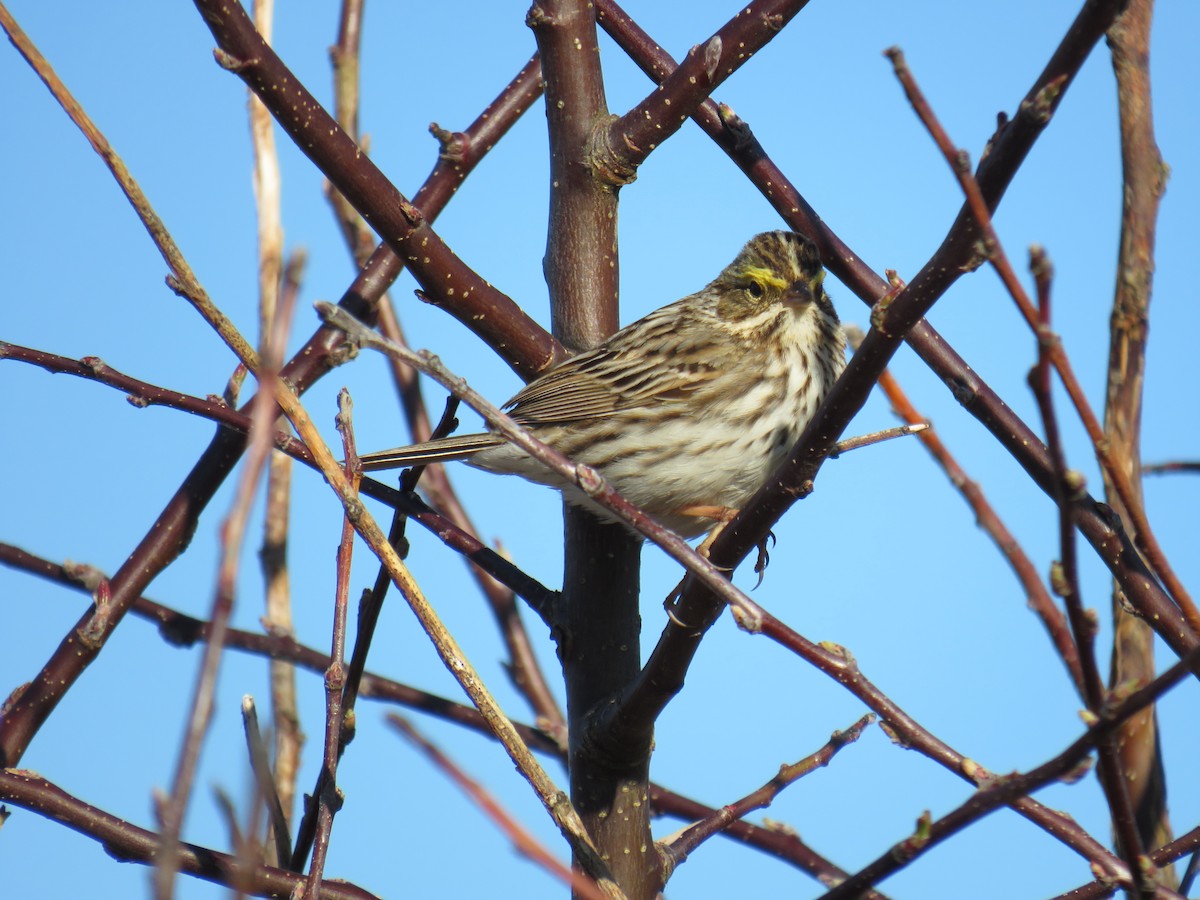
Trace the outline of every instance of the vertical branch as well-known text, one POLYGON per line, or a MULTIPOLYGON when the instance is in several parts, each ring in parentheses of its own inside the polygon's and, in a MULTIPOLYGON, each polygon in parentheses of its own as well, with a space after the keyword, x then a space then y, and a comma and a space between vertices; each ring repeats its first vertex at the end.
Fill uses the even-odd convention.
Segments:
MULTIPOLYGON (((268 110, 251 91, 248 106, 254 162, 253 184, 258 226, 260 336, 264 342, 275 317, 281 289, 296 292, 303 258, 299 257, 289 263, 286 285, 284 279, 283 251, 284 235, 281 217, 281 179, 274 134, 274 123, 268 110)), ((264 625, 271 633, 292 635, 289 579, 286 561, 292 463, 286 454, 272 451, 268 465, 264 532, 260 558, 265 584, 265 604, 264 625)), ((299 723, 294 665, 274 658, 268 662, 274 742, 274 782, 285 824, 290 820, 303 737, 299 723)), ((255 0, 253 11, 256 26, 269 43, 272 34, 274 0, 255 0)), ((291 839, 287 832, 265 843, 268 848, 278 847, 280 839, 291 839)), ((285 866, 288 858, 271 860, 266 861, 285 866)), ((276 816, 269 825, 275 831, 280 824, 276 816)), ((281 418, 276 424, 286 431, 287 423, 281 418)))
MULTIPOLYGON (((334 816, 341 806, 342 796, 336 782, 336 772, 341 753, 344 714, 343 705, 343 691, 346 682, 345 647, 354 527, 349 518, 344 516, 342 534, 337 553, 337 573, 330 659, 325 675, 326 703, 322 788, 311 802, 319 808, 312 861, 304 897, 319 900, 324 868, 334 816)), ((338 429, 342 436, 347 475, 355 491, 361 478, 352 426, 352 404, 348 392, 343 388, 339 395, 338 429)))
MULTIPOLYGON (((611 866, 615 880, 632 900, 656 896, 663 884, 662 867, 655 850, 649 823, 649 737, 633 746, 602 747, 589 732, 590 714, 636 679, 640 664, 638 595, 640 543, 621 527, 602 525, 585 512, 568 508, 565 512, 565 555, 563 597, 556 628, 567 693, 571 797, 594 841, 611 866)), ((617 185, 599 176, 590 153, 594 136, 609 121, 592 6, 583 0, 535 0, 527 19, 536 36, 541 59, 549 133, 551 191, 547 252, 543 263, 552 301, 553 334, 574 352, 594 345, 618 327, 617 185)))
MULTIPOLYGON (((1149 42, 1154 0, 1133 0, 1108 33, 1118 94, 1124 189, 1118 273, 1111 320, 1104 429, 1112 462, 1127 476, 1138 503, 1142 503, 1140 433, 1149 306, 1152 288, 1156 221, 1167 174, 1154 137, 1149 68, 1149 42)), ((1128 785, 1141 841, 1148 849, 1167 843, 1172 836, 1166 806, 1166 787, 1154 707, 1149 706, 1123 724, 1116 739, 1122 777, 1128 785)), ((1153 630, 1141 619, 1129 612, 1121 588, 1114 582, 1112 601, 1115 631, 1109 685, 1144 684, 1155 676, 1153 630)), ((1106 499, 1137 542, 1137 533, 1109 475, 1103 470, 1106 499)))
POLYGON ((210 725, 215 705, 216 684, 227 630, 232 613, 244 534, 255 494, 273 442, 276 392, 282 389, 278 367, 293 309, 285 304, 279 308, 269 333, 264 338, 264 367, 259 371, 260 389, 254 400, 253 419, 246 467, 239 483, 232 508, 219 530, 222 549, 210 622, 210 631, 194 690, 183 743, 177 762, 170 795, 159 799, 158 808, 162 834, 162 848, 156 858, 154 893, 156 900, 169 900, 173 895, 175 876, 179 868, 182 823, 190 797, 204 739, 210 725))
MULTIPOLYGON (((1028 378, 1044 422, 1047 448, 1054 465, 1057 481, 1054 497, 1059 514, 1060 560, 1051 567, 1051 586, 1063 600, 1080 659, 1089 724, 1104 713, 1107 699, 1095 655, 1095 640, 1098 624, 1095 611, 1084 607, 1078 576, 1078 563, 1075 529, 1069 512, 1072 501, 1084 490, 1084 479, 1079 473, 1068 469, 1052 397, 1051 370, 1059 339, 1051 329, 1051 292, 1052 267, 1042 248, 1035 245, 1030 250, 1030 267, 1036 282, 1038 298, 1038 359, 1028 378)), ((1129 794, 1120 774, 1115 742, 1110 735, 1099 740, 1097 776, 1106 797, 1117 842, 1140 894, 1145 893, 1147 872, 1151 868, 1135 829, 1129 794)), ((998 255, 1004 252, 996 242, 992 252, 998 255)))

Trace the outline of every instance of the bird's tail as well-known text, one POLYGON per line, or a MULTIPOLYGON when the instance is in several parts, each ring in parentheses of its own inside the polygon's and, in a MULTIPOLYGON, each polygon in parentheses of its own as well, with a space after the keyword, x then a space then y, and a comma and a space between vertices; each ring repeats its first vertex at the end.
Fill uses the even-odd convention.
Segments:
POLYGON ((465 459, 482 450, 498 446, 503 443, 503 439, 492 434, 479 433, 449 437, 362 455, 360 461, 364 471, 398 468, 465 459))

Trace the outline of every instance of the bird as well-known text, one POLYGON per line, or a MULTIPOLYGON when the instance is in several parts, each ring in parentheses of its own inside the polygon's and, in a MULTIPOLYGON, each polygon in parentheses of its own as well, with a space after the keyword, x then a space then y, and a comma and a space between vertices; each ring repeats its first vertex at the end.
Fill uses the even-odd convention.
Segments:
MULTIPOLYGON (((824 288, 825 272, 816 246, 801 234, 783 230, 760 233, 703 289, 654 311, 611 335, 605 341, 542 372, 503 406, 521 427, 576 462, 595 468, 622 496, 683 537, 696 537, 728 521, 762 485, 794 445, 845 366, 845 342, 833 304, 824 288)), ((622 521, 582 491, 492 431, 446 437, 360 456, 365 471, 461 460, 484 471, 517 475, 561 490, 569 503, 585 507, 607 522, 622 521)))

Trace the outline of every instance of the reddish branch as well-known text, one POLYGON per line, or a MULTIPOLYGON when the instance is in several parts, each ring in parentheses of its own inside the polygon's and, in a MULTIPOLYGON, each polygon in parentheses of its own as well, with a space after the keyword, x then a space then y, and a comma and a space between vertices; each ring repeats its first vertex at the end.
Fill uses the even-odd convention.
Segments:
MULTIPOLYGON (((972 480, 941 440, 933 427, 919 433, 918 438, 970 506, 980 527, 990 536, 1013 570, 1026 593, 1027 602, 1042 622, 1082 697, 1083 689, 1078 653, 1063 615, 1054 604, 1033 563, 991 505, 979 484, 972 480)), ((916 409, 891 372, 886 370, 877 382, 897 414, 907 422, 914 424, 927 421, 916 409)))
MULTIPOLYGON (((657 89, 629 111, 598 131, 593 148, 593 162, 602 176, 618 187, 636 178, 636 169, 656 147, 676 132, 696 111, 698 106, 709 101, 711 93, 779 33, 807 4, 808 0, 753 0, 739 9, 734 17, 705 42, 692 48, 681 65, 664 74, 657 89)), ((598 15, 603 23, 606 7, 598 6, 598 15)))
POLYGON ((844 731, 835 731, 830 740, 819 750, 794 763, 782 765, 777 775, 752 793, 726 806, 681 832, 677 837, 664 845, 674 867, 685 861, 703 842, 727 829, 734 823, 755 810, 766 809, 783 790, 804 776, 828 764, 841 749, 858 740, 864 730, 875 718, 869 713, 844 731))
MULTIPOLYGON (((1076 537, 1069 510, 1071 503, 1083 488, 1083 476, 1068 469, 1052 394, 1052 357, 1060 339, 1051 329, 1051 266, 1042 249, 1035 247, 1031 253, 1031 268, 1037 285, 1039 318, 1037 335, 1038 347, 1037 363, 1028 378, 1044 423, 1047 445, 1052 457, 1058 481, 1055 499, 1058 509, 1060 559, 1051 574, 1051 584, 1063 600, 1081 662, 1085 700, 1090 717, 1098 717, 1107 699, 1095 654, 1095 639, 1098 624, 1094 611, 1085 609, 1079 582, 1076 537)), ((1098 776, 1106 797, 1118 843, 1140 893, 1147 894, 1146 871, 1139 863, 1143 847, 1135 828, 1128 792, 1121 776, 1113 738, 1106 735, 1098 744, 1099 758, 1098 776)), ((990 242, 993 261, 1004 258, 1004 253, 989 226, 981 222, 990 242)))
POLYGON ((246 82, 293 140, 404 263, 434 303, 445 309, 487 342, 519 374, 527 378, 549 365, 559 353, 555 342, 512 301, 459 260, 431 228, 427 212, 404 197, 264 41, 240 4, 217 0, 196 0, 195 4, 219 45, 218 62, 246 82))
MULTIPOLYGON (((1195 631, 1200 632, 1200 614, 1188 593, 1173 571, 1150 528, 1140 496, 1131 483, 1130 473, 1113 458, 1107 437, 1092 409, 1060 343, 1048 348, 1051 363, 1057 372, 1092 442, 1095 453, 1107 480, 1133 524, 1135 540, 1195 631)), ((1031 330, 1036 332, 1041 325, 1038 312, 1023 291, 1018 277, 999 244, 991 223, 991 214, 979 184, 972 175, 966 154, 954 146, 916 84, 900 51, 894 48, 887 52, 910 101, 955 173, 967 197, 967 202, 983 241, 983 254, 992 264, 1031 330)), ((1133 389, 1141 380, 1135 375, 1129 389, 1133 389)))
MULTIPOLYGON (((1113 736, 1119 724, 1138 711, 1152 704, 1167 691, 1189 676, 1189 666, 1200 660, 1200 650, 1189 654, 1153 681, 1102 713, 1097 722, 1060 754, 1027 773, 1002 776, 988 775, 979 778, 980 788, 970 799, 949 814, 923 827, 918 834, 896 845, 864 869, 823 896, 821 900, 849 900, 858 896, 863 889, 877 883, 951 836, 1003 805, 1014 805, 1022 799, 1029 803, 1028 795, 1050 783, 1067 777, 1080 766, 1095 749, 1113 736)), ((1106 876, 1115 879, 1126 888, 1137 887, 1142 872, 1107 868, 1106 876)), ((1175 892, 1158 888, 1154 896, 1183 900, 1175 892)))
MULTIPOLYGON (((314 900, 319 894, 335 814, 342 806, 342 796, 337 784, 337 769, 342 751, 344 715, 343 694, 346 684, 345 648, 352 559, 355 530, 349 518, 344 518, 336 559, 337 576, 335 589, 330 659, 324 678, 326 699, 322 775, 312 799, 313 806, 318 810, 313 854, 305 896, 314 900)), ((339 412, 337 418, 337 429, 341 433, 347 476, 353 482, 360 478, 357 453, 352 424, 352 403, 344 387, 339 393, 339 412)))
POLYGON ((389 723, 471 799, 511 841, 518 852, 572 888, 572 896, 588 900, 604 900, 606 895, 601 891, 595 881, 563 864, 516 820, 503 807, 479 782, 469 776, 449 757, 423 736, 404 718, 393 713, 388 716, 389 723))

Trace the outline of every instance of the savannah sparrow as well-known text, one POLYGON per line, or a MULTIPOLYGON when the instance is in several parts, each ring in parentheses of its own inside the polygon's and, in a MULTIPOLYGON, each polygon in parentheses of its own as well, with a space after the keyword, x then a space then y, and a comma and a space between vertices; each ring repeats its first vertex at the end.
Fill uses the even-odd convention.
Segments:
MULTIPOLYGON (((623 496, 684 537, 697 536, 742 507, 786 455, 844 367, 844 342, 835 311, 822 285, 825 273, 814 244, 796 233, 777 231, 755 236, 714 280, 699 292, 657 310, 612 335, 600 345, 546 371, 513 397, 504 407, 517 423, 573 460, 596 468, 623 496)), ((588 508, 607 521, 616 520, 579 490, 495 434, 485 433, 450 437, 362 456, 363 469, 372 470, 460 459, 487 471, 517 475, 561 489, 569 501, 588 508)))

